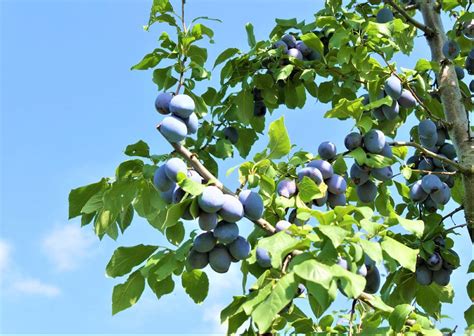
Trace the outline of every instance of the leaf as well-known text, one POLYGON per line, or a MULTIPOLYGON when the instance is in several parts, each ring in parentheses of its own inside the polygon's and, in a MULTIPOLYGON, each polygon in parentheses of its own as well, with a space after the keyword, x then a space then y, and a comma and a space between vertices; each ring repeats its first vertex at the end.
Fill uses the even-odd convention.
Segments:
POLYGON ((322 55, 324 55, 324 46, 323 44, 317 35, 311 32, 300 36, 301 40, 305 43, 305 45, 314 50, 318 52, 322 55))
POLYGON ((193 300, 197 304, 202 303, 207 296, 209 288, 209 281, 206 273, 200 270, 195 269, 195 270, 183 272, 182 277, 182 285, 186 292, 193 300))
POLYGON ((286 232, 282 231, 269 237, 259 240, 258 246, 267 250, 271 257, 271 263, 274 268, 280 268, 281 264, 282 258, 295 249, 304 244, 299 240, 289 235, 286 232))
POLYGON ((309 297, 309 301, 311 308, 317 318, 321 317, 322 315, 327 309, 335 299, 337 295, 337 287, 334 281, 330 283, 329 290, 320 285, 312 282, 307 282, 305 285, 308 291, 309 297))
POLYGON ((174 204, 169 207, 166 213, 166 217, 162 227, 163 228, 172 227, 170 226, 176 225, 186 209, 190 202, 190 200, 187 200, 180 203, 174 204))
POLYGON ((365 278, 357 274, 348 271, 338 265, 332 265, 331 268, 333 276, 341 280, 340 286, 344 293, 349 297, 353 298, 357 298, 363 291, 366 285, 366 281, 365 278))
POLYGON ((325 113, 324 118, 336 118, 344 120, 350 117, 356 120, 359 120, 363 112, 363 106, 360 100, 351 101, 345 98, 341 98, 338 102, 334 107, 325 113))
POLYGON ((225 50, 217 57, 213 68, 220 64, 226 60, 230 58, 236 54, 240 53, 240 50, 236 48, 228 48, 225 50))
POLYGON ((158 281, 154 275, 150 274, 147 279, 148 286, 150 287, 155 294, 158 300, 159 299, 165 295, 173 292, 175 285, 171 275, 170 276, 161 281, 158 281))
POLYGON ((257 326, 260 333, 263 333, 269 329, 272 323, 274 318, 288 303, 292 301, 297 291, 298 285, 295 279, 294 273, 290 272, 282 277, 276 284, 271 293, 255 310, 252 314, 252 318, 257 326))
POLYGON ((322 233, 322 234, 330 239, 334 247, 337 248, 344 240, 350 233, 346 230, 336 226, 330 225, 321 225, 316 228, 322 233))
POLYGON ((291 145, 289 137, 286 128, 284 124, 284 117, 279 118, 271 123, 268 132, 270 139, 268 146, 267 146, 269 150, 268 159, 278 159, 285 155, 289 153, 291 149, 291 145))
POLYGON ((330 284, 332 280, 332 276, 331 271, 329 267, 313 259, 308 259, 299 264, 294 266, 293 269, 296 275, 303 279, 320 285, 326 289, 328 289, 330 284))
POLYGON ((199 195, 203 192, 204 188, 202 184, 195 181, 194 181, 186 176, 187 175, 179 171, 177 178, 177 182, 180 187, 186 192, 194 196, 198 196, 199 195))
POLYGON ((381 244, 383 251, 389 256, 396 261, 403 267, 415 273, 416 267, 416 261, 419 250, 410 248, 394 239, 387 236, 385 236, 381 244))
POLYGON ((367 255, 373 260, 377 263, 382 261, 383 259, 382 251, 381 247, 379 243, 366 240, 362 238, 359 242, 362 247, 362 248, 367 255))
POLYGON ((129 273, 135 266, 139 265, 148 258, 151 254, 155 252, 158 247, 157 246, 147 245, 140 244, 140 245, 129 247, 120 247, 115 250, 111 258, 106 267, 106 274, 111 277, 115 277, 122 276, 129 273))
POLYGON ((74 189, 70 191, 68 199, 69 203, 69 219, 79 216, 81 214, 81 210, 89 200, 92 196, 96 194, 104 188, 105 188, 107 179, 103 178, 101 181, 88 185, 74 189))
POLYGON ((355 160, 357 163, 357 164, 361 166, 361 165, 365 164, 367 157, 367 156, 364 150, 360 147, 357 148, 349 153, 355 160))
POLYGON ((110 226, 111 225, 115 223, 116 218, 116 214, 115 214, 109 210, 106 210, 102 209, 98 214, 95 219, 94 228, 95 234, 101 238, 102 238, 105 233, 106 233, 110 226))
POLYGON ((464 313, 464 317, 466 321, 468 328, 474 328, 474 305, 471 305, 464 313))
POLYGON ((246 302, 247 298, 248 297, 242 296, 234 296, 232 302, 225 308, 221 311, 220 318, 221 324, 222 324, 228 319, 235 314, 241 310, 242 305, 246 302))
POLYGON ((302 201, 306 203, 314 199, 322 198, 326 194, 327 186, 322 183, 318 186, 313 180, 306 176, 304 176, 302 180, 298 184, 298 194, 302 201))
POLYGON ((129 276, 125 283, 116 285, 113 290, 112 299, 112 313, 113 315, 132 306, 139 300, 144 289, 145 284, 145 280, 139 270, 137 270, 129 276))
POLYGON ((256 41, 254 33, 254 28, 252 24, 251 23, 247 23, 245 26, 246 31, 247 33, 247 37, 248 45, 252 48, 256 45, 256 41))
POLYGON ((141 140, 140 139, 137 143, 133 144, 127 146, 125 150, 125 154, 129 156, 136 156, 149 158, 150 157, 149 148, 148 144, 141 140))
POLYGON ((284 80, 288 78, 291 74, 294 68, 294 65, 290 64, 280 68, 275 72, 276 80, 284 80))
POLYGON ((185 232, 185 230, 182 222, 180 220, 177 224, 167 228, 166 231, 166 237, 170 243, 177 246, 181 243, 184 238, 185 232))
POLYGON ((392 328, 396 332, 400 332, 403 328, 406 320, 409 314, 413 311, 414 307, 408 304, 400 304, 402 305, 397 305, 392 313, 390 314, 389 319, 389 323, 392 328))
POLYGON ((424 222, 421 220, 411 220, 407 219, 402 216, 397 215, 397 219, 401 226, 407 230, 408 231, 414 233, 420 239, 423 235, 424 229, 424 222))

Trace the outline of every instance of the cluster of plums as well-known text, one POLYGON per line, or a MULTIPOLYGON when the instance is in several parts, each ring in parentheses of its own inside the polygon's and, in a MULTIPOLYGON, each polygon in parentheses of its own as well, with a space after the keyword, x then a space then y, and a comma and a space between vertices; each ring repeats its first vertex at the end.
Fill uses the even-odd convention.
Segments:
POLYGON ((155 107, 158 112, 167 116, 163 118, 159 128, 164 137, 170 142, 175 143, 184 140, 188 135, 196 133, 198 126, 198 117, 194 112, 195 108, 195 104, 192 98, 185 94, 180 94, 174 95, 168 92, 163 92, 158 95, 155 101, 155 107))
POLYGON ((321 59, 320 53, 308 47, 303 41, 295 39, 297 38, 291 34, 285 34, 282 38, 273 44, 273 48, 281 48, 285 54, 289 56, 289 57, 293 57, 299 60, 305 60, 312 61, 321 59))
MULTIPOLYGON (((377 292, 380 286, 381 280, 380 273, 374 261, 365 255, 364 263, 356 270, 352 270, 348 262, 343 257, 339 257, 337 261, 337 265, 338 265, 346 270, 354 272, 362 276, 366 279, 366 285, 363 291, 370 294, 373 294, 377 292)), ((338 287, 344 295, 344 292, 339 284, 338 287)))
MULTIPOLYGON (((461 49, 459 45, 456 41, 452 40, 447 40, 443 45, 442 51, 444 56, 449 60, 453 60, 460 55, 461 49)), ((466 57, 464 66, 466 70, 469 75, 474 75, 474 48, 472 48, 466 57)), ((474 19, 465 23, 463 30, 464 36, 471 41, 474 40, 474 19)), ((455 68, 457 79, 460 80, 464 79, 464 69, 456 64, 455 68)), ((469 90, 474 93, 474 79, 469 82, 469 90)))
MULTIPOLYGON (((378 168, 372 168, 365 165, 360 165, 355 162, 350 169, 350 177, 356 187, 356 192, 361 202, 365 203, 369 203, 375 200, 377 193, 377 185, 369 178, 372 177, 382 182, 392 179, 393 175, 392 169, 390 166, 378 168)), ((345 138, 344 142, 347 149, 351 151, 357 148, 363 148, 366 153, 377 154, 390 158, 394 157, 390 146, 387 142, 384 134, 381 130, 372 129, 363 136, 360 133, 356 132, 349 133, 345 138)))
POLYGON ((420 180, 419 180, 413 184, 410 190, 410 197, 414 202, 422 204, 425 209, 430 212, 435 212, 439 207, 448 203, 450 199, 451 195, 450 189, 448 185, 444 182, 436 175, 430 174, 431 175, 426 175, 420 180))
MULTIPOLYGON (((445 286, 449 284, 451 275, 455 267, 446 260, 443 259, 440 253, 440 249, 444 247, 444 238, 438 237, 435 241, 436 247, 435 252, 426 260, 418 257, 417 261, 417 265, 415 273, 417 282, 421 285, 427 286, 434 282, 441 286, 445 286)), ((449 250, 451 254, 457 255, 454 250, 449 250)))

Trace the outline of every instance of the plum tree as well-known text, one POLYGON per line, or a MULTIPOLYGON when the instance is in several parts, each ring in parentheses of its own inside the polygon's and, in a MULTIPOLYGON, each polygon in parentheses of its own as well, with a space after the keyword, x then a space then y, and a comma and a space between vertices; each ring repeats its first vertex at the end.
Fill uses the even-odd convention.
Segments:
MULTIPOLYGON (((185 0, 154 0, 148 25, 166 25, 155 49, 132 68, 142 70, 153 69, 153 80, 159 91, 153 106, 161 114, 157 129, 171 150, 156 154, 141 140, 126 147, 124 154, 132 158, 118 165, 114 176, 70 191, 69 218, 81 217, 81 226, 92 225, 98 237, 118 239, 138 216, 143 218, 170 243, 117 248, 106 268, 108 277, 130 276, 115 287, 112 302, 114 314, 136 303, 146 284, 160 299, 178 281, 195 303, 201 303, 208 294, 210 272, 227 273, 232 262, 239 263, 244 294, 236 296, 220 316, 227 324, 229 334, 325 333, 338 334, 440 334, 436 327, 442 324, 444 332, 449 333, 442 302, 451 302, 454 292, 449 285, 451 275, 462 261, 454 251, 453 235, 466 226, 474 241, 473 173, 474 152, 471 121, 474 62, 472 43, 472 18, 466 1, 452 1, 439 7, 435 1, 326 1, 311 20, 277 19, 267 39, 257 40, 252 23, 246 25, 248 49, 228 47, 210 63, 206 42, 217 40, 206 16, 192 20, 185 16, 185 0), (324 117, 345 121, 341 125, 349 130, 343 138, 347 151, 337 152, 335 141, 342 137, 331 129, 322 133, 320 123, 305 117, 301 132, 311 131, 311 138, 319 144, 316 153, 292 142, 281 113, 298 108, 303 109, 314 102, 326 104, 324 117), (415 38, 425 39, 432 59, 413 60, 408 68, 399 54, 412 55, 415 38), (353 301, 349 311, 337 308, 333 316, 327 315, 333 302, 340 307, 339 292, 353 301), (221 160, 241 160, 226 172, 228 185, 223 184, 221 160), (467 223, 450 227, 448 219, 463 211, 467 223), (301 309, 300 301, 307 300, 311 309, 301 309), (443 23, 453 23, 445 32, 443 23), (261 137, 269 137, 266 146, 261 137), (327 139, 316 139, 326 133, 327 139)), ((473 323, 468 317, 474 306, 464 308, 468 329, 473 323)))

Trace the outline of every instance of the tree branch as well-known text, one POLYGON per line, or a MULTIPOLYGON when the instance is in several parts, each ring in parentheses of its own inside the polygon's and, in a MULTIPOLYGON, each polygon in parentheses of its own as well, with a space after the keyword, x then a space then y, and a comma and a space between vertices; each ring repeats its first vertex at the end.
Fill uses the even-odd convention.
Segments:
POLYGON ((349 336, 352 336, 353 334, 353 322, 354 318, 355 308, 356 305, 358 300, 356 299, 355 298, 352 302, 350 314, 349 325, 349 336))
POLYGON ((412 169, 412 172, 427 174, 440 175, 453 175, 457 174, 457 172, 441 171, 432 171, 416 169, 412 169))
POLYGON ((460 211, 464 209, 464 206, 462 205, 458 207, 443 217, 442 218, 439 223, 440 224, 446 219, 453 216, 455 214, 460 211))
POLYGON ((400 15, 410 24, 423 31, 427 37, 433 36, 434 35, 434 31, 429 27, 418 21, 408 14, 405 9, 402 8, 392 0, 384 0, 384 2, 388 4, 400 15))
POLYGON ((422 152, 426 155, 430 157, 435 158, 458 169, 461 172, 465 172, 469 170, 465 168, 466 167, 460 165, 460 164, 445 157, 437 154, 431 151, 430 151, 419 144, 414 142, 407 142, 396 141, 392 142, 389 142, 389 145, 398 147, 399 146, 408 146, 416 148, 422 152))

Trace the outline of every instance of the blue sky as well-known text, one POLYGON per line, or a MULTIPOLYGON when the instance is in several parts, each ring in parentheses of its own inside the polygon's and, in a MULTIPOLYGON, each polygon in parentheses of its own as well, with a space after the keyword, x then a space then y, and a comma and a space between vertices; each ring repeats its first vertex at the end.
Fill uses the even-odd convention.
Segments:
MULTIPOLYGON (((216 333, 224 331, 218 322, 219 312, 239 290, 238 264, 225 276, 210 272, 211 284, 210 296, 203 305, 196 306, 179 287, 176 292, 157 301, 148 289, 136 306, 115 316, 111 317, 111 294, 113 285, 119 281, 106 278, 104 268, 114 249, 120 245, 151 244, 166 244, 162 237, 144 221, 136 220, 126 233, 116 242, 106 239, 99 243, 88 228, 80 230, 78 221, 67 222, 67 196, 70 189, 113 175, 115 167, 124 160, 123 149, 140 138, 149 143, 154 153, 169 153, 170 147, 160 137, 154 128, 161 118, 152 107, 157 91, 149 72, 131 72, 129 68, 155 47, 160 28, 156 27, 146 34, 141 27, 146 23, 151 1, 133 0, 48 0, 1 0, 0 5, 0 98, 1 122, 0 331, 6 333, 216 333)), ((274 23, 273 18, 310 18, 316 9, 313 0, 283 0, 226 0, 188 0, 187 17, 205 15, 222 19, 224 23, 210 23, 214 30, 216 44, 209 47, 210 62, 226 47, 246 48, 245 22, 254 22, 257 39, 266 38, 274 23)), ((304 148, 314 152, 321 141, 332 140, 341 148, 344 135, 352 128, 350 123, 321 119, 326 107, 311 100, 303 110, 290 111, 283 108, 274 114, 267 122, 284 114, 291 140, 304 148)), ((466 264, 451 277, 457 292, 455 304, 446 306, 445 313, 454 318, 445 325, 462 327, 464 323, 461 312, 469 306, 465 292, 466 264)), ((456 240, 456 250, 466 259, 472 259, 469 240, 463 230, 456 240)), ((418 57, 429 57, 421 39, 414 56, 396 59, 406 67, 413 66, 418 57)), ((221 179, 231 187, 236 187, 236 174, 221 179)), ((222 164, 221 172, 241 161, 236 158, 222 164)), ((339 299, 337 309, 349 308, 350 302, 339 299)), ((251 226, 250 222, 242 222, 241 229, 248 232, 251 226)), ((455 216, 455 222, 462 223, 462 216, 455 216)))

